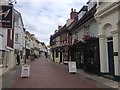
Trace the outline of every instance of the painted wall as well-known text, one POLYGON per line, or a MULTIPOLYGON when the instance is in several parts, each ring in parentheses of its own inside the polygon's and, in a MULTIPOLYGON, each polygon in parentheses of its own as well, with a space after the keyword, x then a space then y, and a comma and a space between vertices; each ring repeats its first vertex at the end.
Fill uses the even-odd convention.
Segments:
MULTIPOLYGON (((99 28, 98 35, 99 33, 100 47, 100 62, 101 72, 104 73, 108 73, 110 72, 109 67, 108 51, 107 40, 108 37, 113 37, 113 52, 117 52, 119 53, 118 49, 119 51, 120 49, 120 42, 119 44, 120 38, 120 31, 118 27, 119 18, 118 14, 119 16, 119 11, 118 11, 119 9, 117 7, 117 3, 113 2, 109 3, 110 2, 105 2, 107 3, 102 3, 102 4, 98 6, 97 12, 95 16, 96 17, 97 17, 96 19, 99 25, 98 28, 99 28)), ((120 76, 119 67, 120 65, 119 58, 118 56, 114 56, 114 72, 115 70, 114 74, 118 76, 120 76)))
POLYGON ((20 18, 21 18, 19 14, 20 13, 15 12, 17 13, 16 16, 17 14, 16 18, 17 16, 19 17, 15 19, 17 19, 15 23, 15 24, 14 37, 16 33, 17 35, 18 33, 18 42, 15 41, 15 36, 14 39, 14 48, 17 49, 22 50, 23 44, 24 44, 23 41, 23 36, 24 34, 22 22, 20 18))
MULTIPOLYGON (((98 35, 98 25, 96 21, 94 20, 96 19, 92 19, 90 20, 80 27, 75 30, 77 33, 78 41, 83 39, 83 36, 85 32, 84 27, 84 26, 88 25, 87 26, 89 25, 89 31, 91 35, 92 33, 92 35, 97 37, 98 35)), ((74 42, 75 32, 73 32, 72 39, 72 45, 74 42)))
POLYGON ((98 36, 98 25, 96 21, 95 20, 94 18, 93 20, 89 22, 90 27, 89 28, 91 34, 96 37, 98 36))
POLYGON ((79 28, 78 31, 79 29, 78 34, 78 40, 82 39, 84 34, 84 28, 79 28))
POLYGON ((2 29, 2 34, 3 36, 2 41, 5 41, 3 42, 2 43, 2 49, 5 50, 7 45, 7 29, 3 28, 2 29))

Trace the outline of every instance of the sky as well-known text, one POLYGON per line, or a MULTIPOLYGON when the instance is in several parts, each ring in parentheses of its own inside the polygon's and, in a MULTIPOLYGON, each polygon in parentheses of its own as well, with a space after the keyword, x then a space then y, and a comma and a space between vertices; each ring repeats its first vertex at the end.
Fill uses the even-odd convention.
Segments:
POLYGON ((58 30, 58 25, 60 25, 65 26, 63 25, 67 22, 65 21, 70 18, 70 16, 71 8, 76 9, 77 13, 80 10, 83 5, 86 5, 86 2, 89 0, 17 0, 17 3, 14 5, 16 10, 20 12, 21 13, 24 25, 24 26, 28 32, 29 31, 31 34, 35 34, 36 38, 41 42, 45 42, 46 45, 49 45, 50 37, 50 35, 54 34, 54 32, 57 28, 58 30))

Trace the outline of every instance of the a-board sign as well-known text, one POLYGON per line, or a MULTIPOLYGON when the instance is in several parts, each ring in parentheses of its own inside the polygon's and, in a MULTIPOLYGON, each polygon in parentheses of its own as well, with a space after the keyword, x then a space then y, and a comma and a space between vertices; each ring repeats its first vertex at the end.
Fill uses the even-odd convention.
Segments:
POLYGON ((70 61, 69 64, 69 73, 76 73, 77 72, 76 63, 75 61, 70 61))

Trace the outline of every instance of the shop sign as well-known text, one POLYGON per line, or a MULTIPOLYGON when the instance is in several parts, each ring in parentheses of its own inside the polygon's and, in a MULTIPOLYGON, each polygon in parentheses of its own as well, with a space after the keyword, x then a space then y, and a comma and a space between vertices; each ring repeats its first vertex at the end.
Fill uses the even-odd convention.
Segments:
POLYGON ((69 64, 69 73, 77 73, 76 62, 74 61, 70 61, 69 64))
POLYGON ((13 6, 11 5, 0 5, 0 27, 5 28, 12 28, 13 22, 13 6))

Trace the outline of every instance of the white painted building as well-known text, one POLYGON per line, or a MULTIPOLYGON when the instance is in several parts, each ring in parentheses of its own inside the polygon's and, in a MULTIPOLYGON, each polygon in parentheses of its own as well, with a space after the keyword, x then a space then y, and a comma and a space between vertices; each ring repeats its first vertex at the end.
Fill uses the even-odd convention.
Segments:
POLYGON ((40 53, 39 44, 40 43, 35 37, 35 48, 34 49, 35 53, 35 57, 39 57, 39 51, 40 53))
MULTIPOLYGON (((10 29, 12 28, 4 28, 0 27, 0 71, 1 71, 3 72, 0 72, 0 76, 1 75, 6 72, 10 69, 14 67, 15 65, 14 54, 13 43, 14 33, 13 35, 14 29, 15 28, 10 29)), ((0 5, 9 5, 9 0, 2 0, 1 2, 0 0, 0 5)), ((14 10, 13 11, 14 13, 14 10)))
POLYGON ((97 11, 95 17, 97 22, 99 26, 98 25, 99 30, 98 31, 99 38, 100 54, 100 72, 104 74, 109 74, 116 77, 120 77, 120 23, 119 14, 120 10, 119 8, 120 2, 103 2, 101 3, 97 2, 97 11))
POLYGON ((29 49, 31 49, 30 44, 31 43, 30 34, 27 30, 26 32, 25 38, 25 42, 26 54, 27 59, 31 58, 30 57, 31 50, 29 49))
POLYGON ((15 57, 16 59, 16 55, 19 54, 20 56, 20 60, 23 61, 23 56, 25 55, 24 51, 25 52, 24 44, 25 46, 24 42, 25 43, 24 37, 23 39, 24 35, 25 31, 24 32, 24 27, 21 14, 17 11, 15 9, 15 19, 14 32, 14 45, 15 53, 15 57))
POLYGON ((47 53, 47 49, 46 46, 44 42, 40 42, 40 52, 42 53, 39 53, 43 56, 46 51, 47 53))

